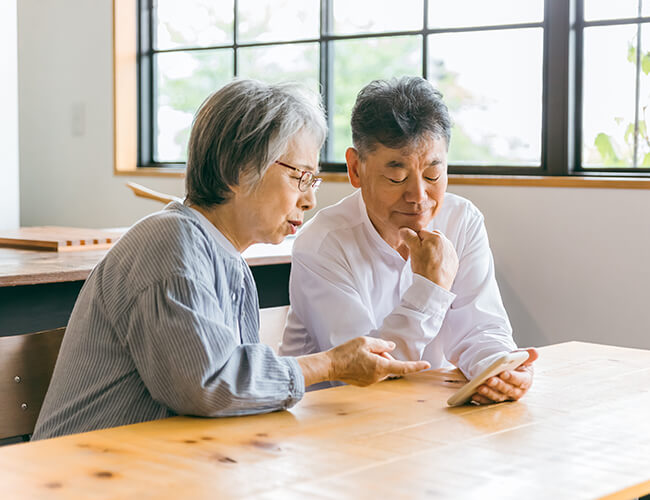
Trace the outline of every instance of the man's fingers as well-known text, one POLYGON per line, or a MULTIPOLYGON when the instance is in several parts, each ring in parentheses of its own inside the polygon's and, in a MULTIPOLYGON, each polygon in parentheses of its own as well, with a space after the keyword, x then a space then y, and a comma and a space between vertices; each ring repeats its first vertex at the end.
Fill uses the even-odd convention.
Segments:
POLYGON ((483 396, 478 393, 475 393, 472 397, 472 401, 478 404, 483 405, 493 404, 495 402, 490 399, 483 396))
POLYGON ((511 352, 528 352, 529 356, 528 359, 520 366, 527 366, 531 365, 538 359, 539 355, 538 351, 534 348, 524 348, 520 349, 517 349, 511 352))
POLYGON ((518 386, 512 385, 506 382, 500 377, 492 377, 487 380, 485 385, 487 385, 492 389, 497 392, 505 396, 506 399, 519 400, 524 394, 526 389, 523 389, 518 386))
POLYGON ((531 386, 532 382, 532 378, 530 372, 526 371, 509 370, 503 372, 497 377, 492 377, 496 379, 500 379, 511 386, 512 386, 526 390, 531 386))
POLYGON ((420 244, 420 239, 417 233, 411 229, 407 227, 403 227, 399 229, 399 233, 402 238, 408 247, 411 248, 420 244))
POLYGON ((416 372, 430 368, 430 364, 426 361, 387 361, 387 363, 384 367, 386 372, 391 374, 398 375, 404 375, 416 372))
POLYGON ((523 366, 527 366, 532 365, 534 361, 538 359, 539 356, 538 351, 534 348, 527 348, 529 349, 524 349, 529 353, 529 357, 523 365, 523 366))
POLYGON ((421 229, 417 234, 420 240, 424 240, 433 238, 437 238, 446 239, 444 235, 438 230, 429 231, 425 229, 421 229))
POLYGON ((493 389, 489 386, 485 384, 478 387, 477 392, 481 395, 495 402, 502 402, 508 399, 508 396, 498 391, 493 389))

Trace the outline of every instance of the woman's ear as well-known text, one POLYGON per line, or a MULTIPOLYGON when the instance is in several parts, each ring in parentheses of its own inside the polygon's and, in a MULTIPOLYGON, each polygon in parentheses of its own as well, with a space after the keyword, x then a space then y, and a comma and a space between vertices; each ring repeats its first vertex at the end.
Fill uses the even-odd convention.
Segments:
POLYGON ((357 188, 361 187, 360 177, 360 173, 361 163, 358 151, 353 148, 347 148, 345 155, 349 180, 353 187, 357 188))

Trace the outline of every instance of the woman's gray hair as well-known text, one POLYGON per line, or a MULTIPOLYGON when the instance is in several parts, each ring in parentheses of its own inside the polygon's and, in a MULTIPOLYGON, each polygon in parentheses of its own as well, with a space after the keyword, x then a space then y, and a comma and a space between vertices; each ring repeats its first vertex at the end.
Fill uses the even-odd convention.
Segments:
POLYGON ((378 143, 393 150, 408 146, 428 135, 445 139, 448 149, 451 133, 451 121, 447 107, 442 100, 442 94, 432 86, 430 82, 420 77, 411 77, 405 76, 398 79, 372 81, 358 93, 352 113, 351 124, 353 144, 361 156, 373 151, 378 143))
POLYGON ((327 125, 319 96, 297 83, 268 84, 251 79, 235 79, 207 98, 195 116, 189 141, 186 177, 186 201, 199 206, 209 207, 227 202, 233 194, 231 188, 240 185, 252 189, 257 185, 270 165, 285 153, 292 137, 302 130, 311 133, 320 148, 326 137, 327 125))

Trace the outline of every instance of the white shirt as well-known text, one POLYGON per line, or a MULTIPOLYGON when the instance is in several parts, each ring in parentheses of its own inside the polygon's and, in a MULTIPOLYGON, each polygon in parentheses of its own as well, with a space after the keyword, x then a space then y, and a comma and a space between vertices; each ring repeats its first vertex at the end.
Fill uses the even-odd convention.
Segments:
POLYGON ((449 366, 447 360, 457 366, 469 378, 474 377, 497 356, 516 348, 507 314, 503 306, 494 272, 494 265, 482 214, 469 200, 446 192, 443 204, 427 229, 440 231, 452 242, 459 258, 459 268, 452 289, 448 291, 422 276, 412 272, 410 260, 405 261, 378 233, 369 219, 359 190, 333 206, 323 209, 299 232, 293 247, 290 292, 291 304, 280 353, 293 356, 323 351, 360 335, 367 335, 394 341, 397 346, 393 354, 399 360, 428 360, 434 368, 449 366))

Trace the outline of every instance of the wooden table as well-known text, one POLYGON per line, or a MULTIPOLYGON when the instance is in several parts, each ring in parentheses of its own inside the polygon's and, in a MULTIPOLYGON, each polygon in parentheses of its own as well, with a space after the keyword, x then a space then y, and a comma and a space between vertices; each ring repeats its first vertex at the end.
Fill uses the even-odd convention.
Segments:
MULTIPOLYGON (((32 332, 66 325, 74 303, 85 280, 99 260, 106 254, 107 250, 88 250, 72 252, 53 252, 0 248, 0 336, 32 332)), ((262 308, 288 304, 288 282, 293 239, 289 238, 279 245, 257 244, 250 248, 243 254, 251 268, 257 284, 262 308)))
POLYGON ((0 448, 0 482, 4 498, 240 498, 287 499, 296 498, 341 499, 452 498, 627 499, 650 492, 650 351, 573 342, 541 348, 534 386, 523 401, 484 407, 445 408, 445 401, 454 389, 441 386, 431 372, 381 383, 369 388, 342 387, 309 393, 293 410, 249 417, 210 419, 181 417, 0 448))

